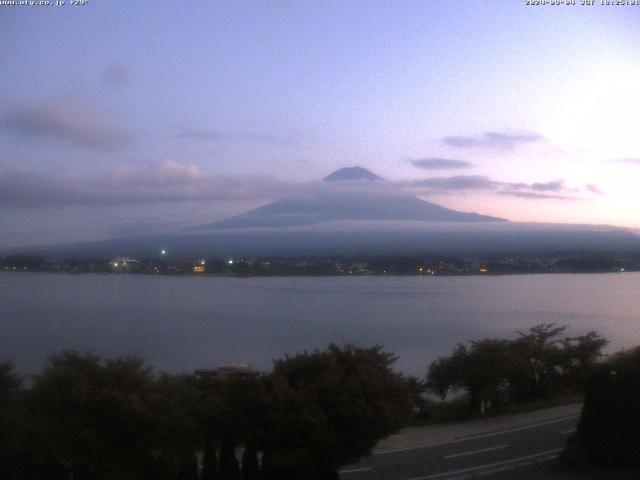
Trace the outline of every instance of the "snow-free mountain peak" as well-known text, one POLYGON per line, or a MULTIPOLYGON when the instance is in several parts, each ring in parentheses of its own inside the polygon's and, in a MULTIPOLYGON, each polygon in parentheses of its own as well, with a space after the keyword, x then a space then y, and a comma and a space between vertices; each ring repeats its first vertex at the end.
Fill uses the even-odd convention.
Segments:
MULTIPOLYGON (((357 188, 351 189, 347 188, 340 191, 329 189, 298 196, 286 197, 240 215, 212 223, 188 227, 187 231, 198 231, 226 229, 266 228, 282 228, 321 224, 332 222, 349 222, 354 226, 363 221, 403 221, 426 222, 504 222, 504 219, 465 212, 455 211, 421 199, 417 197, 398 193, 380 192, 368 189, 364 191, 357 188)), ((382 181, 382 178, 361 167, 348 167, 336 171, 323 179, 332 182, 349 181, 382 181)))
POLYGON ((332 182, 339 181, 355 181, 359 180, 376 181, 384 180, 381 177, 362 167, 356 166, 351 167, 347 167, 339 169, 330 174, 322 180, 332 182))

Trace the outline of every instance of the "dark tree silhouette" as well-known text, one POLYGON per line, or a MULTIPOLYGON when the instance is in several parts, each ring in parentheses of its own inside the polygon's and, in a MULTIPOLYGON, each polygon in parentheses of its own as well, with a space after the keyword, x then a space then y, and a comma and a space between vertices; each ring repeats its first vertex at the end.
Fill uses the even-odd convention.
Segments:
POLYGON ((260 467, 257 456, 257 449, 253 446, 247 446, 244 450, 242 456, 242 476, 243 480, 256 480, 260 479, 260 467))
POLYGON ((214 472, 222 479, 239 479, 239 465, 235 453, 236 446, 257 446, 263 434, 265 419, 265 390, 261 377, 256 373, 233 372, 220 376, 209 376, 196 380, 201 397, 199 409, 199 420, 205 442, 203 477, 208 478, 218 478, 214 472), (216 446, 219 446, 219 460, 216 461, 215 454, 216 446))
POLYGON ((90 479, 139 479, 148 473, 153 463, 150 454, 152 450, 153 422, 148 403, 152 378, 148 369, 138 359, 120 359, 102 362, 95 355, 73 352, 65 352, 50 358, 41 376, 37 377, 29 394, 29 411, 34 431, 34 448, 48 455, 50 463, 65 470, 77 480, 90 479))
POLYGON ((170 475, 175 478, 186 479, 197 477, 197 464, 195 453, 203 447, 203 438, 199 422, 198 410, 201 399, 199 391, 192 376, 184 375, 172 375, 162 374, 152 385, 150 406, 153 419, 154 444, 156 463, 162 466, 163 475, 170 475))
POLYGON ((509 384, 509 380, 512 375, 512 350, 510 341, 495 339, 487 339, 471 342, 470 346, 459 344, 450 357, 442 357, 431 364, 428 375, 430 388, 444 398, 451 391, 464 389, 470 394, 470 407, 480 410, 483 414, 488 401, 497 401, 500 391, 505 389, 509 384))
POLYGON ((213 437, 208 431, 204 431, 203 450, 202 480, 218 480, 218 463, 217 454, 213 437))
POLYGON ((582 450, 590 463, 613 466, 640 467, 640 434, 640 408, 640 346, 633 350, 622 352, 612 357, 608 363, 597 368, 591 375, 588 382, 582 414, 572 448, 582 450))
POLYGON ((24 457, 23 443, 25 439, 24 423, 26 419, 24 415, 22 398, 22 380, 14 371, 13 363, 0 363, 0 477, 11 478, 17 477, 25 467, 24 463, 26 459, 24 457))
POLYGON ((95 355, 68 351, 51 357, 28 389, 23 389, 10 364, 0 364, 0 475, 11 480, 117 480, 215 480, 296 479, 315 480, 336 479, 338 467, 369 454, 377 441, 402 427, 408 419, 416 396, 422 387, 419 381, 412 382, 390 370, 395 357, 378 347, 364 349, 348 345, 342 348, 332 345, 326 350, 286 357, 277 361, 271 374, 213 374, 204 378, 188 375, 153 375, 141 360, 133 358, 104 360, 95 355), (237 447, 244 447, 241 469, 236 456, 237 447), (202 458, 202 470, 199 476, 197 459, 202 458))
POLYGON ((567 327, 557 327, 553 324, 541 324, 519 333, 518 339, 486 339, 458 345, 449 356, 439 358, 430 364, 427 376, 428 389, 444 398, 448 393, 462 390, 469 393, 471 407, 483 413, 487 405, 497 402, 509 402, 512 398, 522 402, 530 401, 541 396, 563 391, 582 389, 588 373, 594 366, 607 342, 593 331, 583 336, 559 338, 567 327))
POLYGON ((267 380, 269 397, 268 412, 270 427, 265 431, 263 464, 267 478, 334 478, 338 467, 353 462, 369 454, 378 441, 401 428, 410 416, 412 404, 411 393, 405 380, 390 369, 395 357, 378 347, 366 349, 348 345, 341 348, 332 344, 327 350, 288 356, 275 362, 273 373, 267 380))
POLYGON ((240 469, 235 450, 235 442, 233 438, 228 436, 222 438, 220 453, 220 480, 240 480, 240 469))

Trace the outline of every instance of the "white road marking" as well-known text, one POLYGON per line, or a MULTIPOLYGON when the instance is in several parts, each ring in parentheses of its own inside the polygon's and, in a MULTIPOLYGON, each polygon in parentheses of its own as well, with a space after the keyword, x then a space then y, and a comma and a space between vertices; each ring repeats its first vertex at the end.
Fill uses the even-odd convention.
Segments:
POLYGON ((533 459, 540 457, 548 456, 552 454, 556 454, 563 449, 555 449, 531 455, 509 459, 502 461, 453 471, 419 477, 415 477, 406 480, 429 480, 439 478, 475 471, 488 469, 495 467, 525 460, 533 459))
POLYGON ((368 471, 372 470, 372 467, 364 467, 362 468, 357 468, 344 470, 340 470, 339 473, 341 474, 345 474, 361 472, 368 471))
POLYGON ((448 455, 443 457, 446 459, 449 459, 481 453, 507 448, 509 446, 506 444, 497 446, 493 447, 490 447, 482 449, 466 452, 448 455))
POLYGON ((580 414, 576 414, 543 422, 513 428, 505 430, 497 431, 485 434, 481 434, 433 444, 428 444, 417 446, 400 448, 396 449, 383 451, 375 453, 374 455, 381 455, 413 450, 429 448, 474 440, 476 439, 487 438, 517 431, 535 428, 546 425, 558 423, 580 417, 580 414))

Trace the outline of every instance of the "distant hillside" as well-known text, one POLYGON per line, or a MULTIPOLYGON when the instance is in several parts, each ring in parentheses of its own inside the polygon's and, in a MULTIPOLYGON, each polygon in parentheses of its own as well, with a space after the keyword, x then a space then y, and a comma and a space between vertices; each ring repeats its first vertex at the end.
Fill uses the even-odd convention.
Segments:
POLYGON ((401 221, 343 221, 306 226, 244 229, 220 229, 207 232, 170 234, 118 239, 80 244, 26 249, 21 251, 62 258, 81 256, 158 256, 161 249, 166 249, 175 257, 202 258, 279 256, 283 257, 302 256, 369 255, 443 255, 476 256, 492 255, 520 257, 533 256, 558 257, 581 257, 593 255, 616 255, 620 253, 637 255, 640 250, 640 236, 627 230, 613 227, 597 227, 585 225, 533 224, 510 222, 427 222, 401 221))
POLYGON ((583 225, 517 223, 478 214, 454 211, 412 196, 385 193, 368 188, 370 182, 385 182, 380 177, 359 166, 338 170, 324 179, 328 182, 341 182, 333 188, 315 190, 306 195, 281 199, 241 215, 217 222, 196 226, 165 234, 78 244, 26 249, 20 251, 60 257, 89 256, 157 256, 162 249, 176 256, 189 257, 223 257, 359 255, 443 255, 480 256, 484 255, 517 256, 583 256, 621 253, 635 255, 640 254, 640 234, 621 228, 583 225))

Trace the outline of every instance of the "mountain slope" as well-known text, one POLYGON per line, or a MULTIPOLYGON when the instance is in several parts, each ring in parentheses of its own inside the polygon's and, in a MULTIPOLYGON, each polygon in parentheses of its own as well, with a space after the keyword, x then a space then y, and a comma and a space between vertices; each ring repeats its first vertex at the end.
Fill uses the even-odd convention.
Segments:
POLYGON ((533 224, 510 222, 475 222, 343 221, 304 226, 246 229, 221 229, 209 231, 116 239, 82 244, 23 249, 22 252, 60 258, 83 256, 131 256, 143 258, 158 255, 161 249, 166 249, 176 258, 213 258, 278 256, 393 255, 448 255, 471 256, 495 255, 521 257, 563 257, 599 255, 636 254, 640 249, 640 236, 622 228, 556 224, 533 224))
MULTIPOLYGON (((350 220, 354 221, 371 220, 462 222, 501 222, 505 220, 499 218, 451 210, 410 195, 374 194, 346 188, 346 193, 333 194, 323 193, 281 199, 240 215, 217 222, 189 227, 184 230, 193 232, 208 230, 268 227, 288 227, 310 225, 328 222, 350 220)), ((328 182, 364 182, 383 181, 380 177, 361 167, 350 167, 337 170, 323 179, 328 182)))
POLYGON ((366 170, 353 167, 340 170, 329 176, 326 182, 338 182, 293 198, 284 198, 241 215, 218 222, 187 228, 177 232, 133 238, 124 238, 80 244, 24 249, 33 253, 62 258, 70 256, 131 256, 143 258, 157 255, 162 250, 167 250, 176 258, 208 258, 275 256, 393 255, 544 256, 548 257, 631 254, 636 255, 640 250, 640 235, 627 229, 605 226, 522 223, 504 221, 497 218, 451 210, 412 196, 380 193, 389 189, 368 188, 371 184, 385 181, 366 170))

